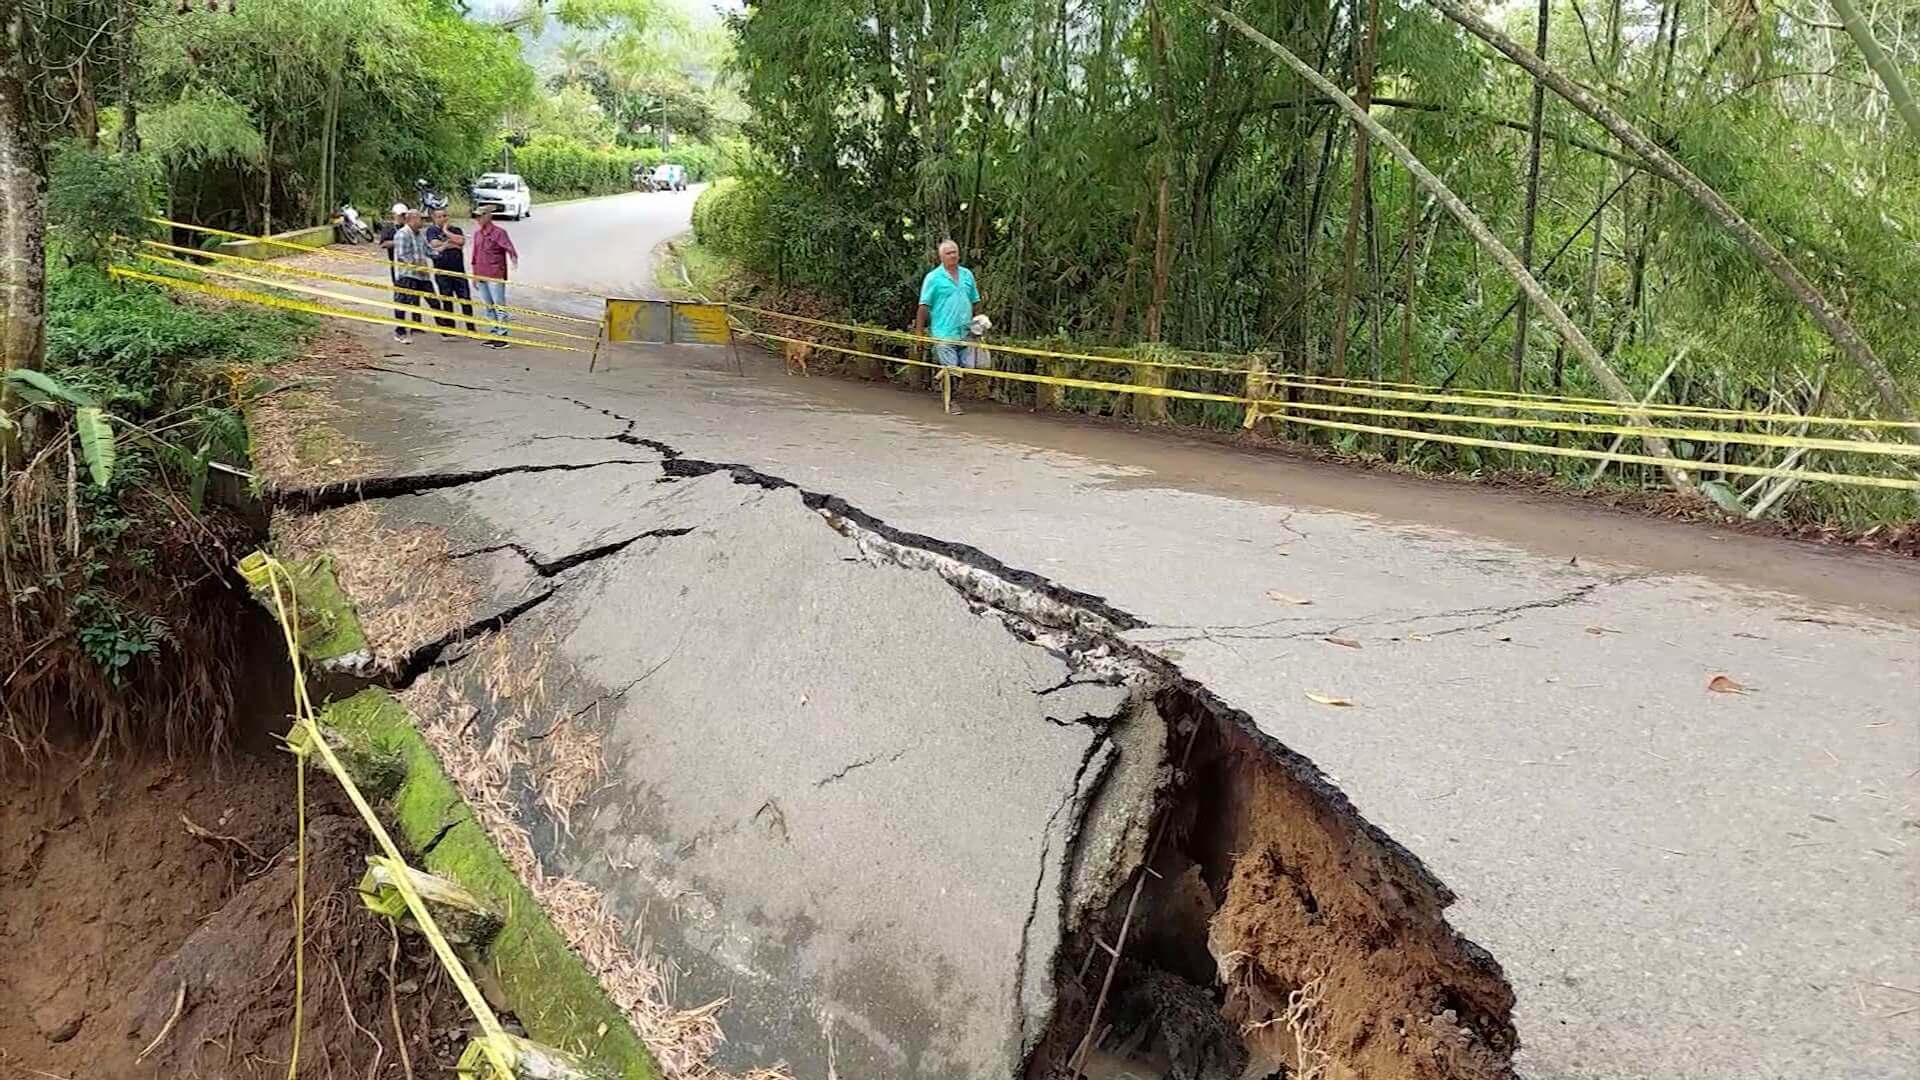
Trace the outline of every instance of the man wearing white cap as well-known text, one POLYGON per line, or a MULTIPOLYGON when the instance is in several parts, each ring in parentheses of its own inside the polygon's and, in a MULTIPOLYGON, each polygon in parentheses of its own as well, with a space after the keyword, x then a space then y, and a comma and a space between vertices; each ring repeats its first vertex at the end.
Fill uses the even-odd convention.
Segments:
MULTIPOLYGON (((394 236, 404 224, 404 217, 408 209, 404 203, 395 203, 391 208, 389 220, 381 226, 378 236, 378 244, 387 254, 389 261, 389 271, 390 283, 397 284, 394 266, 394 236)), ((404 320, 406 314, 397 306, 393 313, 395 320, 404 320)), ((400 296, 396 292, 395 299, 396 304, 400 304, 400 296)), ((401 332, 396 328, 396 338, 401 337, 401 332)))

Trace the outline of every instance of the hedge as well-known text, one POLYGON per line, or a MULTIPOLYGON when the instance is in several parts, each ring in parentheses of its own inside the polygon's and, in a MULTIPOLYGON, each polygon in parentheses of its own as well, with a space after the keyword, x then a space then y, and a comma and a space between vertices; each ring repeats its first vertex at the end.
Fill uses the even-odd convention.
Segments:
MULTIPOLYGON (((636 164, 650 169, 662 163, 680 164, 686 169, 689 182, 704 181, 721 171, 723 153, 703 143, 689 143, 666 150, 652 147, 632 149, 592 147, 566 139, 536 139, 512 153, 513 169, 537 191, 548 196, 592 195, 630 190, 633 170, 636 164)), ((499 161, 497 152, 488 160, 499 161)))

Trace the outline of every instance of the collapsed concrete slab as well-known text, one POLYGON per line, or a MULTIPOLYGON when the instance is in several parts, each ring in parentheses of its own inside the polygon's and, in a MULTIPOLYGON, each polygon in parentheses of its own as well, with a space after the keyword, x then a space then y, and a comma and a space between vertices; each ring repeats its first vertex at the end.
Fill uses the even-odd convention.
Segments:
MULTIPOLYGON (((1317 770, 1162 660, 1121 640, 1129 616, 969 549, 895 531, 838 501, 740 467, 688 460, 655 443, 641 459, 629 425, 597 442, 601 453, 531 468, 437 460, 435 469, 290 496, 287 505, 332 514, 373 492, 379 530, 439 537, 435 570, 464 584, 436 586, 455 638, 390 639, 389 681, 434 722, 441 755, 489 763, 482 798, 523 831, 533 873, 587 889, 634 955, 655 958, 679 1003, 727 1002, 716 1066, 742 1070, 783 1063, 802 1077, 1274 1076, 1471 1078, 1510 1076, 1512 995, 1494 962, 1445 923, 1450 894, 1413 856, 1368 824, 1317 770)), ((373 605, 432 603, 389 591, 373 605)))

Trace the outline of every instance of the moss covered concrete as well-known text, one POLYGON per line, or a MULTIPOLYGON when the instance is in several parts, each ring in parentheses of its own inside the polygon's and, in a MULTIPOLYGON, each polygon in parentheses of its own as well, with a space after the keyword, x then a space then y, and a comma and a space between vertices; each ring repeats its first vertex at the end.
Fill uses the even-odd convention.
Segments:
MULTIPOLYGON (((299 633, 302 650, 309 659, 325 664, 367 654, 368 646, 361 624, 349 599, 337 581, 331 558, 323 555, 286 564, 292 580, 301 623, 299 633)), ((268 592, 256 596, 271 614, 274 599, 268 592)))
POLYGON ((378 796, 382 810, 421 868, 464 886, 502 918, 502 928, 476 960, 536 1041, 584 1056, 598 1073, 624 1080, 653 1080, 659 1075, 645 1046, 475 820, 403 703, 384 690, 369 689, 324 708, 321 723, 345 743, 347 767, 378 796))

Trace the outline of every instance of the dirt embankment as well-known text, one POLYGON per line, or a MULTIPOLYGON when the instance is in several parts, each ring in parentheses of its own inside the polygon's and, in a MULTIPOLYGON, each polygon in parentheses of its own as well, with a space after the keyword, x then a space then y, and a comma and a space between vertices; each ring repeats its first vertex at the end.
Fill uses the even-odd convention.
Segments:
MULTIPOLYGON (((0 758, 0 995, 0 1076, 75 1078, 260 1078, 286 1076, 294 1019, 295 775, 291 755, 262 746, 234 752, 228 760, 86 760, 77 754, 40 761, 34 768, 0 758)), ((308 773, 308 795, 303 1075, 366 1078, 445 1075, 465 1043, 465 1012, 421 942, 393 934, 353 893, 370 843, 353 811, 326 776, 308 773)))

